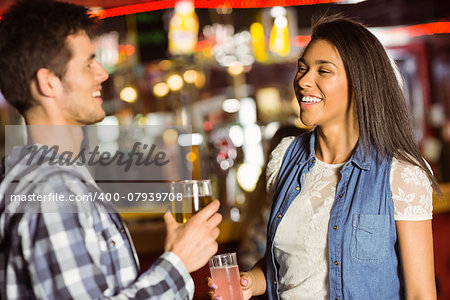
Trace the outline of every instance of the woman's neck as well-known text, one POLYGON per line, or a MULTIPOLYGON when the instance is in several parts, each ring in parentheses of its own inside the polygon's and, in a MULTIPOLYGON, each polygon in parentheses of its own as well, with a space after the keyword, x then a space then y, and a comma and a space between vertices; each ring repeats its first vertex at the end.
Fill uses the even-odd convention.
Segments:
POLYGON ((325 163, 334 164, 346 162, 351 156, 357 144, 359 136, 358 131, 354 126, 337 126, 328 128, 318 127, 317 130, 317 138, 315 148, 317 158, 325 163))

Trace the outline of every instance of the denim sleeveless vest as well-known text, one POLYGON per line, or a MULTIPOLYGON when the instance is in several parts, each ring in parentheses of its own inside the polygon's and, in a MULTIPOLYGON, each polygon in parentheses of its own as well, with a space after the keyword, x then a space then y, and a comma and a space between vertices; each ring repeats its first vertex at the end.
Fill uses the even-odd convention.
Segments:
MULTIPOLYGON (((328 236, 330 299, 404 299, 401 281, 401 272, 398 260, 397 237, 394 215, 394 208, 390 186, 391 157, 382 158, 377 151, 373 148, 370 154, 365 155, 362 146, 358 144, 352 156, 342 169, 329 222, 328 236)), ((266 267, 267 291, 269 299, 279 299, 278 289, 278 265, 274 255, 274 239, 277 228, 290 205, 301 191, 304 175, 309 172, 315 163, 315 131, 296 137, 286 151, 279 175, 267 231, 266 267)))

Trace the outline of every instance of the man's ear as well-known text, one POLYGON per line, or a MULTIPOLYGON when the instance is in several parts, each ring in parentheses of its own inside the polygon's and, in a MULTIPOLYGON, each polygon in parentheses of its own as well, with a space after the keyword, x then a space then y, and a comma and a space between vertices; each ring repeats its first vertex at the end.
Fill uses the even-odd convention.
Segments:
POLYGON ((59 84, 60 84, 60 79, 52 72, 49 69, 45 68, 41 68, 36 72, 36 76, 34 80, 35 87, 37 92, 43 96, 46 97, 51 97, 55 95, 57 89, 59 84))

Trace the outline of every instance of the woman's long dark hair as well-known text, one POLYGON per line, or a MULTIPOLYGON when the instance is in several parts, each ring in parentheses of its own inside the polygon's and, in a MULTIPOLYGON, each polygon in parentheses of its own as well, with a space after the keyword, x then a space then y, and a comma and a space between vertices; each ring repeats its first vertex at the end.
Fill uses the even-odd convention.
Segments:
POLYGON ((359 136, 366 154, 370 152, 372 144, 382 156, 390 155, 419 167, 425 172, 430 180, 435 191, 439 193, 439 186, 431 171, 417 149, 414 139, 409 110, 392 63, 380 41, 366 28, 362 24, 339 15, 321 17, 313 21, 311 41, 320 40, 326 40, 336 47, 344 64, 349 84, 349 96, 353 95, 356 109, 359 128, 359 136))

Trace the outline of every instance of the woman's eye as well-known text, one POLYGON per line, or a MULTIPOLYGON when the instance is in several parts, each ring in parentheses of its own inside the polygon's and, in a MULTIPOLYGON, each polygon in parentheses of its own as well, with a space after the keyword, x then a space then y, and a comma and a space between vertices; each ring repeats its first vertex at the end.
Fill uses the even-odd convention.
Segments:
POLYGON ((317 72, 319 72, 319 74, 326 74, 330 73, 330 71, 321 69, 317 72))
POLYGON ((306 71, 306 67, 300 66, 298 68, 298 72, 303 73, 306 71))

